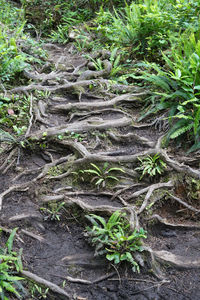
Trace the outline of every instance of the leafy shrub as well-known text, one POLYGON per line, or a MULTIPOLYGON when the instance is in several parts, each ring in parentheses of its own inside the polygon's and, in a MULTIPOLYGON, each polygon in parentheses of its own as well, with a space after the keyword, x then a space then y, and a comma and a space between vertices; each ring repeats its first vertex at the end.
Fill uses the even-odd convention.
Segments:
POLYGON ((145 71, 142 78, 154 85, 157 89, 156 95, 158 96, 156 102, 154 95, 152 99, 152 110, 149 110, 149 113, 164 109, 169 109, 169 120, 171 120, 171 128, 167 136, 167 141, 170 139, 176 139, 180 136, 187 135, 187 140, 193 144, 189 151, 193 151, 200 148, 200 92, 199 94, 200 86, 200 42, 193 33, 184 32, 180 37, 176 44, 172 44, 172 50, 169 55, 163 53, 163 57, 166 63, 165 68, 161 68, 155 64, 146 65, 152 68, 148 71, 145 71), (152 74, 152 70, 153 69, 156 74, 152 74))
POLYGON ((92 227, 87 226, 85 235, 93 246, 95 246, 95 255, 106 255, 106 258, 110 261, 114 261, 115 264, 125 261, 131 263, 133 271, 140 271, 139 266, 137 262, 134 257, 134 253, 143 251, 142 242, 142 238, 146 238, 146 233, 141 227, 139 231, 135 229, 133 233, 130 229, 130 225, 126 218, 126 214, 119 211, 115 211, 111 216, 107 222, 104 218, 93 214, 87 215, 86 218, 92 223, 92 227))
POLYGON ((171 18, 168 12, 163 10, 159 5, 159 1, 144 1, 144 4, 137 4, 133 2, 129 5, 127 3, 124 9, 125 10, 117 11, 115 9, 114 13, 107 11, 104 12, 103 9, 99 12, 96 21, 98 25, 97 26, 96 30, 102 35, 104 39, 106 38, 108 42, 114 43, 119 46, 120 45, 127 47, 129 47, 131 53, 137 52, 141 55, 153 56, 157 52, 161 49, 165 49, 168 45, 169 30, 172 26, 171 18), (151 6, 149 2, 153 2, 151 6))
POLYGON ((40 32, 43 36, 47 36, 52 30, 54 31, 58 28, 63 25, 67 26, 68 25, 72 26, 73 25, 81 22, 91 17, 90 11, 87 7, 85 1, 78 1, 72 0, 68 1, 58 0, 50 0, 46 1, 40 0, 35 0, 29 1, 25 0, 21 0, 25 11, 25 16, 30 24, 34 25, 35 29, 40 32))
POLYGON ((1 26, 0 31, 0 75, 2 81, 9 80, 13 78, 17 72, 21 72, 26 66, 25 59, 25 55, 19 51, 17 44, 17 40, 23 31, 24 23, 22 12, 22 10, 13 7, 8 1, 0 0, 0 22, 1 26))

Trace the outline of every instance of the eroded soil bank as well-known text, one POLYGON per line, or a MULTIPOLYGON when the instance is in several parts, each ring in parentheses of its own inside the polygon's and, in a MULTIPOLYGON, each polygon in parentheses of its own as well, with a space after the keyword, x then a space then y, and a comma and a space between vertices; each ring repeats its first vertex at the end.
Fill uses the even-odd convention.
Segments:
MULTIPOLYGON (((46 47, 49 52, 49 61, 43 70, 26 71, 24 75, 30 80, 28 85, 15 88, 9 93, 21 94, 25 93, 31 97, 30 106, 30 123, 24 140, 26 147, 22 148, 20 143, 10 145, 2 143, 0 186, 1 225, 3 229, 2 242, 12 228, 18 227, 14 246, 16 250, 23 248, 24 277, 32 278, 36 282, 50 288, 47 299, 75 299, 79 300, 110 299, 200 299, 200 261, 199 184, 200 176, 198 155, 187 156, 173 147, 162 149, 162 140, 167 124, 159 117, 148 118, 144 123, 137 123, 140 108, 149 91, 137 86, 113 85, 107 78, 111 69, 108 53, 100 52, 93 54, 104 61, 104 69, 100 71, 91 70, 88 60, 75 53, 72 44, 65 48, 47 43, 46 47), (104 216, 108 216, 118 209, 124 209, 129 217, 132 228, 144 227, 148 233, 142 258, 144 263, 140 274, 134 273, 126 263, 119 267, 109 263, 103 258, 94 256, 94 250, 88 243, 84 236, 84 230, 86 223, 85 214, 92 212, 104 216), (104 163, 124 169, 124 173, 117 174, 117 184, 109 184, 98 189, 91 182, 91 178, 82 180, 81 171, 90 167, 92 162, 102 168, 104 163), (141 174, 134 169, 140 165, 138 158, 153 156, 158 153, 167 166, 162 176, 156 176, 153 180, 146 175, 140 181, 141 174), (56 211, 59 203, 63 203, 60 210, 56 211)), ((30 293, 24 295, 24 299, 42 299, 40 294, 34 298, 30 293)))

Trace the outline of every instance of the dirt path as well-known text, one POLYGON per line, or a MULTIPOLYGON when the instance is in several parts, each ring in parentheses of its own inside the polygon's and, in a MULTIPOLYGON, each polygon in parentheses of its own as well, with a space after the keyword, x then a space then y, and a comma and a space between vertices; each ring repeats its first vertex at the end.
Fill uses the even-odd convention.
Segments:
POLYGON ((1 153, 0 196, 1 213, 0 218, 1 224, 5 230, 19 227, 15 245, 16 249, 23 248, 24 271, 24 276, 28 277, 39 276, 33 279, 42 283, 53 291, 48 299, 75 299, 79 300, 108 299, 200 299, 200 278, 199 274, 200 260, 200 226, 199 221, 200 203, 188 194, 192 176, 195 182, 199 182, 200 174, 198 167, 198 157, 187 157, 176 150, 161 148, 161 140, 167 123, 158 118, 152 118, 143 123, 136 123, 140 108, 149 91, 137 86, 126 86, 113 84, 107 79, 112 67, 109 61, 109 53, 100 52, 94 55, 104 59, 104 69, 99 71, 90 70, 87 60, 73 53, 72 45, 65 48, 48 44, 49 61, 43 71, 26 71, 24 75, 32 80, 28 86, 14 88, 11 93, 29 93, 31 101, 30 110, 30 123, 25 137, 29 142, 27 149, 13 146, 1 153), (132 228, 145 227, 149 233, 146 242, 145 263, 140 274, 135 274, 125 265, 118 269, 101 258, 94 258, 92 249, 83 236, 85 221, 84 214, 92 212, 108 215, 117 210, 123 208, 127 211, 132 228), (117 175, 119 180, 115 186, 107 186, 98 190, 88 181, 81 182, 81 170, 88 169, 91 162, 101 167, 106 161, 111 166, 121 167, 125 172, 117 175), (157 154, 164 160, 168 167, 163 176, 157 177, 153 182, 148 178, 139 179, 140 174, 134 170, 139 164, 138 157, 157 154), (62 208, 56 213, 57 203, 63 203, 62 208))

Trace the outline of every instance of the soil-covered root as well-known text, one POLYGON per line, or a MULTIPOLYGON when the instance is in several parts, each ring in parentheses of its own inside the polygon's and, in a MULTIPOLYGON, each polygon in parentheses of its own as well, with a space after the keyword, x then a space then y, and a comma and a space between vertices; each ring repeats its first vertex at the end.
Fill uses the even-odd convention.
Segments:
POLYGON ((70 103, 66 104, 52 105, 50 107, 50 111, 53 112, 60 112, 74 110, 74 109, 79 110, 87 110, 100 109, 112 107, 123 102, 130 102, 130 103, 138 101, 141 98, 138 98, 144 95, 144 92, 140 92, 142 93, 129 94, 125 94, 117 96, 112 99, 107 101, 89 102, 70 103))
POLYGON ((126 126, 131 125, 132 121, 130 118, 125 117, 114 120, 102 120, 104 119, 83 121, 59 126, 40 131, 32 132, 34 133, 30 134, 28 138, 34 141, 38 141, 45 137, 48 138, 54 136, 60 135, 71 132, 87 132, 93 130, 105 130, 110 128, 114 128, 126 126))
POLYGON ((68 293, 63 289, 61 288, 57 285, 43 278, 42 278, 35 274, 28 271, 23 270, 22 272, 21 270, 21 275, 36 283, 40 285, 42 285, 48 288, 53 292, 63 297, 62 299, 64 300, 69 299, 69 300, 73 299, 73 296, 68 293))
POLYGON ((157 214, 153 214, 151 217, 144 219, 148 222, 149 221, 155 220, 160 223, 168 227, 170 227, 180 229, 190 229, 188 230, 195 229, 193 230, 197 229, 200 229, 200 225, 187 224, 175 223, 168 222, 166 218, 162 218, 161 216, 157 214))
POLYGON ((178 255, 176 255, 170 252, 164 250, 156 251, 155 250, 152 252, 156 260, 160 262, 165 264, 169 264, 174 266, 179 269, 185 269, 200 268, 200 259, 196 260, 191 258, 188 258, 184 256, 178 255))

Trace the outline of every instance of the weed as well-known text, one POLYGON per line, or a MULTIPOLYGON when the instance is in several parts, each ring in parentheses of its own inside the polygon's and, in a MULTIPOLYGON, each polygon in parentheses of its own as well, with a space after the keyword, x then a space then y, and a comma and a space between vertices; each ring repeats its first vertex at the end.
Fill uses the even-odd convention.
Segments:
POLYGON ((50 203, 48 208, 42 207, 39 209, 45 213, 45 215, 44 220, 59 221, 60 221, 60 216, 61 218, 62 211, 64 208, 65 202, 61 202, 60 204, 56 203, 50 203))
POLYGON ((95 182, 95 184, 99 189, 102 185, 103 189, 105 187, 107 183, 115 181, 119 181, 119 179, 115 176, 113 175, 117 172, 120 172, 125 173, 123 169, 122 168, 114 167, 109 168, 108 165, 108 163, 104 163, 103 167, 101 168, 96 165, 97 164, 91 163, 92 168, 90 169, 86 169, 85 168, 84 173, 91 175, 92 175, 91 183, 95 182))
POLYGON ((31 295, 33 299, 47 299, 48 295, 49 288, 44 288, 36 284, 34 284, 31 289, 31 295))
POLYGON ((133 271, 139 272, 139 266, 134 257, 134 252, 143 252, 142 242, 142 238, 146 238, 146 233, 141 227, 139 231, 135 230, 133 233, 130 229, 130 225, 126 218, 126 214, 119 211, 115 211, 111 216, 107 222, 103 217, 92 214, 86 216, 87 219, 92 223, 92 227, 87 226, 85 235, 93 246, 95 246, 95 255, 106 255, 106 258, 110 261, 114 261, 115 264, 125 261, 131 263, 133 271))
POLYGON ((138 158, 138 159, 140 162, 141 163, 140 166, 135 169, 137 171, 142 172, 140 179, 141 180, 144 176, 148 175, 151 177, 155 176, 159 174, 160 175, 163 173, 167 166, 165 162, 161 159, 159 154, 155 154, 153 157, 149 155, 146 157, 142 158, 138 158))
POLYGON ((50 168, 49 167, 48 175, 53 176, 57 176, 62 174, 63 172, 63 170, 59 167, 61 166, 54 166, 50 168))
POLYGON ((0 248, 0 262, 1 260, 0 267, 0 295, 1 299, 8 300, 9 298, 7 297, 8 293, 11 293, 20 298, 20 295, 16 288, 23 290, 23 289, 22 285, 18 281, 24 279, 20 277, 15 275, 17 273, 22 270, 22 263, 21 259, 22 249, 20 249, 19 254, 18 254, 12 250, 13 246, 13 242, 15 234, 16 234, 17 228, 15 228, 11 233, 7 241, 6 246, 5 248, 0 248))

